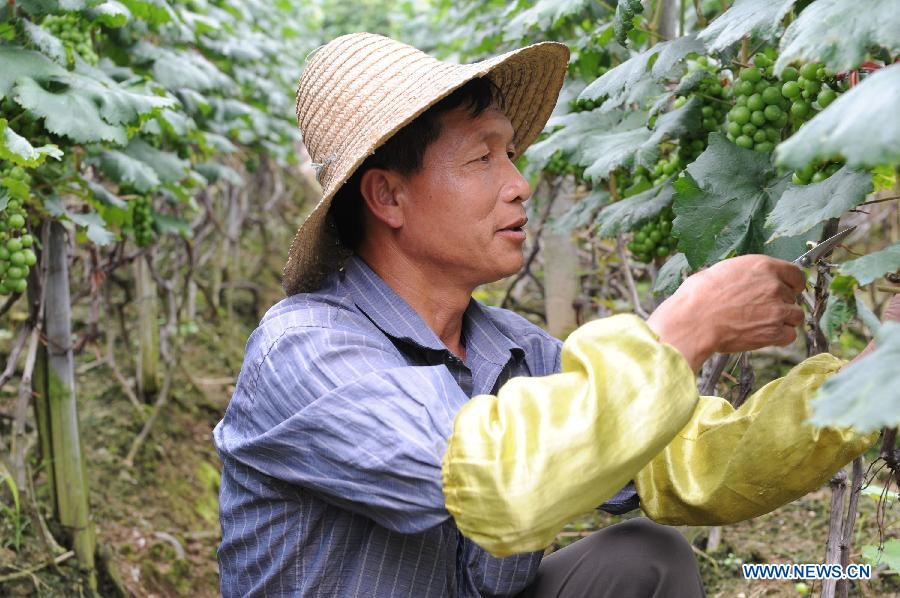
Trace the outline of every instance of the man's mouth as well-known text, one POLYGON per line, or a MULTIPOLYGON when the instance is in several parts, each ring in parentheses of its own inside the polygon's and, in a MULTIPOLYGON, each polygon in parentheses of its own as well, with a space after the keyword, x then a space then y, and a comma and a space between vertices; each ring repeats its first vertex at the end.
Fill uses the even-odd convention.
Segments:
POLYGON ((508 226, 500 230, 502 231, 506 231, 523 232, 525 224, 527 224, 528 218, 522 218, 512 223, 508 226))

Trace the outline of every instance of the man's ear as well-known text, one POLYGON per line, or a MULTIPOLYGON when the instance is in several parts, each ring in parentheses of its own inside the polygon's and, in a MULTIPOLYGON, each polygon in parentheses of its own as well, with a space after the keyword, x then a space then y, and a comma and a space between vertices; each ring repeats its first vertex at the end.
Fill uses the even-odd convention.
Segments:
POLYGON ((399 228, 403 223, 403 215, 400 198, 403 192, 402 178, 395 172, 379 168, 370 168, 362 175, 360 183, 360 193, 369 210, 375 218, 392 228, 399 228))

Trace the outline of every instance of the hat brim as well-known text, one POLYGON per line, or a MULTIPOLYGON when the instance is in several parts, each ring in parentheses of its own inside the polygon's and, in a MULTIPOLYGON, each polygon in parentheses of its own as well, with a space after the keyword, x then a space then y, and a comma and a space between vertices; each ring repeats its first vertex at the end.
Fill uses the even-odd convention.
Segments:
POLYGON ((364 147, 353 147, 352 157, 332 166, 323 184, 322 198, 301 225, 292 242, 284 269, 282 285, 287 295, 319 289, 325 277, 339 268, 351 253, 340 241, 328 213, 335 195, 367 157, 397 132, 431 107, 473 79, 488 76, 499 89, 504 100, 504 111, 513 126, 515 147, 520 154, 537 138, 553 111, 566 74, 569 52, 565 45, 557 42, 541 42, 473 64, 459 65, 437 62, 439 66, 429 71, 431 77, 409 82, 410 90, 414 89, 415 103, 399 102, 394 107, 388 101, 378 118, 369 118, 362 121, 358 137, 369 140, 364 147), (373 135, 371 128, 379 126, 384 129, 373 135))

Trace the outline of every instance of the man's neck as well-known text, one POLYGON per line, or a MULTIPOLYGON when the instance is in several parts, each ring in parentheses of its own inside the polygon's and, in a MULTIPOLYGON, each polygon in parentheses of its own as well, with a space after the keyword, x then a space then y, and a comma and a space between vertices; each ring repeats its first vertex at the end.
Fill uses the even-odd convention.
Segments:
POLYGON ((388 259, 375 253, 362 251, 358 254, 375 273, 379 275, 392 289, 412 307, 448 348, 452 352, 462 359, 466 359, 465 348, 461 340, 461 332, 464 314, 469 304, 473 288, 447 286, 446 277, 439 271, 399 256, 388 259), (445 284, 435 284, 438 280, 445 284))

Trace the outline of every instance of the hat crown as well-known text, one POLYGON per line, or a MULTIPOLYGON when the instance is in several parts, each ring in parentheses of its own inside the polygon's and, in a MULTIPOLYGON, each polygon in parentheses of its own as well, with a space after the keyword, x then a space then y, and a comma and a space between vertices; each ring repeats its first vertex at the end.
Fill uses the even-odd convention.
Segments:
POLYGON ((296 111, 300 130, 323 189, 333 186, 338 179, 341 158, 349 157, 355 146, 370 147, 379 142, 379 125, 391 108, 391 104, 400 101, 407 105, 419 101, 414 84, 427 75, 433 75, 444 63, 409 45, 377 34, 357 33, 339 37, 314 52, 305 68, 298 84, 296 111))

